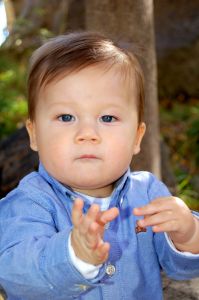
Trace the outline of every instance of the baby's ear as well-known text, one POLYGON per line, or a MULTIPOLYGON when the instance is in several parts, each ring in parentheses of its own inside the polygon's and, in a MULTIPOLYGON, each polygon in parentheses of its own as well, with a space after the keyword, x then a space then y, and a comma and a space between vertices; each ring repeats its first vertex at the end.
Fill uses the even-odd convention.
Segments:
POLYGON ((36 136, 35 123, 29 119, 26 122, 26 128, 28 132, 30 141, 30 146, 32 150, 37 151, 38 151, 37 144, 36 136))
POLYGON ((146 125, 143 121, 142 123, 140 123, 137 130, 137 134, 135 139, 134 150, 133 154, 138 154, 140 152, 140 148, 142 140, 146 130, 146 125))

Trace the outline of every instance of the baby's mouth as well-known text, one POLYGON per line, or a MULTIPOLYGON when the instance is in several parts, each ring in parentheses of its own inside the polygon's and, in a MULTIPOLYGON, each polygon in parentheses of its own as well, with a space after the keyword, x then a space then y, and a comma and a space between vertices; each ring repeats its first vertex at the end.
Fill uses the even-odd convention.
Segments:
POLYGON ((91 154, 83 154, 85 155, 82 155, 78 158, 81 159, 98 159, 95 155, 91 154))

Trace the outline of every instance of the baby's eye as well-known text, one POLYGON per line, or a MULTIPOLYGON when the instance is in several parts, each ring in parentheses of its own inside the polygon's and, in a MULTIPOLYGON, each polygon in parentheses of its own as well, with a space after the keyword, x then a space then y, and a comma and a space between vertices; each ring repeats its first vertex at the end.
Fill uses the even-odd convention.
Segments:
POLYGON ((64 115, 60 115, 58 118, 60 121, 65 122, 70 122, 75 120, 75 117, 70 114, 62 114, 64 115))
POLYGON ((105 115, 100 118, 102 122, 109 123, 117 121, 117 118, 111 115, 105 115))

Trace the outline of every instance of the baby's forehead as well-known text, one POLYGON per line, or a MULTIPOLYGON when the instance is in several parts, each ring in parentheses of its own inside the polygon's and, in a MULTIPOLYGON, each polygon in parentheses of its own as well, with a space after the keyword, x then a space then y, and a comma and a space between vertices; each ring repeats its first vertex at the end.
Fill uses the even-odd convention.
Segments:
POLYGON ((137 103, 137 89, 135 86, 135 82, 134 75, 127 74, 118 66, 109 66, 100 64, 87 67, 77 71, 69 72, 64 72, 55 78, 50 82, 44 86, 40 91, 38 99, 38 103, 43 100, 45 102, 52 102, 55 107, 55 103, 65 103, 69 104, 67 101, 70 100, 71 105, 74 98, 77 103, 77 99, 81 99, 81 101, 87 101, 87 99, 92 98, 92 104, 95 103, 101 104, 103 106, 107 106, 107 104, 122 104, 122 106, 132 100, 133 104, 137 103))
POLYGON ((51 76, 47 77, 40 89, 48 87, 49 85, 53 85, 61 81, 65 78, 72 79, 76 80, 77 76, 80 81, 84 81, 86 76, 87 77, 91 79, 90 83, 92 87, 92 80, 93 78, 99 76, 99 80, 102 76, 107 77, 115 79, 117 76, 118 82, 120 82, 122 87, 124 87, 129 90, 135 90, 136 86, 136 79, 135 72, 134 68, 129 66, 125 66, 121 64, 113 64, 101 62, 95 64, 89 65, 85 67, 81 67, 73 69, 63 69, 57 72, 53 77, 51 76))
POLYGON ((144 93, 143 78, 141 67, 135 55, 131 52, 98 33, 94 32, 77 32, 54 38, 50 40, 35 51, 32 56, 30 61, 28 79, 28 111, 30 118, 34 118, 34 113, 40 93, 44 87, 56 81, 60 80, 60 78, 78 71, 86 67, 98 64, 106 66, 104 71, 114 68, 119 73, 121 82, 130 90, 137 88, 140 100, 139 101, 143 102, 144 93), (136 76, 134 77, 134 72, 136 76))

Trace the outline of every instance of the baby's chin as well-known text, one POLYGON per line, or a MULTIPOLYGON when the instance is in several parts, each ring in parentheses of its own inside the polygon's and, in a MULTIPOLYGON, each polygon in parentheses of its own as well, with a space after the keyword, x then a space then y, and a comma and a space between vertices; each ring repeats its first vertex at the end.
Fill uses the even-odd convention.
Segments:
POLYGON ((89 170, 82 172, 82 170, 79 171, 81 172, 75 172, 68 170, 67 172, 63 172, 56 175, 60 175, 61 176, 57 176, 57 180, 63 184, 63 185, 71 187, 73 190, 81 192, 81 193, 97 197, 105 197, 109 196, 112 192, 114 187, 115 182, 123 175, 123 172, 113 172, 112 170, 108 171, 109 170, 103 171, 89 172, 89 170))

